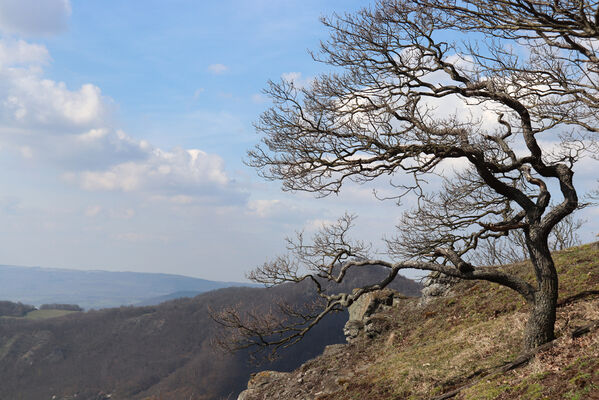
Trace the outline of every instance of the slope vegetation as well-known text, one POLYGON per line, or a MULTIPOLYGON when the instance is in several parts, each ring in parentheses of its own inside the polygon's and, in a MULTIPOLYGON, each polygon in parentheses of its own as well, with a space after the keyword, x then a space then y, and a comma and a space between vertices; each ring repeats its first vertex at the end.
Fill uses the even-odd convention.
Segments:
MULTIPOLYGON (((242 395, 243 400, 278 399, 358 400, 441 399, 565 399, 574 400, 599 399, 599 243, 564 250, 554 255, 560 276, 560 294, 557 325, 558 339, 533 354, 522 355, 520 351, 523 328, 527 318, 527 305, 510 290, 485 282, 460 282, 452 290, 453 295, 434 300, 423 306, 415 299, 403 300, 398 306, 375 316, 383 333, 373 340, 363 336, 350 344, 329 346, 322 355, 289 374, 265 372, 255 375, 249 383, 250 390, 242 395)), ((504 267, 513 271, 526 270, 523 263, 504 267)))

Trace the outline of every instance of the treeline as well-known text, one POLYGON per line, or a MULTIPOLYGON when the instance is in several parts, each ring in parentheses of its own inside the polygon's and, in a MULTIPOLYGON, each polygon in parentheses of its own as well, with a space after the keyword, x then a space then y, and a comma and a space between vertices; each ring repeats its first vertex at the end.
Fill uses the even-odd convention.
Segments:
POLYGON ((75 311, 83 311, 83 310, 79 305, 73 304, 58 304, 52 303, 54 304, 44 304, 39 307, 40 310, 56 310, 75 311))
MULTIPOLYGON (((29 312, 37 310, 35 306, 18 302, 4 301, 0 301, 0 317, 22 317, 26 316, 29 312)), ((73 304, 44 304, 39 307, 40 310, 54 310, 77 311, 84 311, 79 305, 73 304)))
POLYGON ((0 301, 0 316, 18 317, 22 317, 31 311, 35 310, 36 307, 18 302, 17 303, 9 301, 0 301))

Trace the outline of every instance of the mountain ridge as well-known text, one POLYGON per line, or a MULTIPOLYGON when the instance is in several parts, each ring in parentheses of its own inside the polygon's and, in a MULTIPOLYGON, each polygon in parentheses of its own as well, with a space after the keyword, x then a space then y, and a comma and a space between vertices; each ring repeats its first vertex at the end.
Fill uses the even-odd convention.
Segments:
MULTIPOLYGON (((283 352, 279 359, 259 366, 249 363, 253 356, 247 351, 231 354, 215 353, 213 339, 222 334, 220 327, 211 319, 209 310, 240 306, 244 310, 267 310, 276 300, 284 300, 290 303, 311 302, 317 295, 308 281, 302 284, 287 284, 272 288, 232 287, 206 292, 194 297, 168 301, 157 306, 137 307, 132 306, 73 313, 65 316, 40 320, 18 318, 0 319, 0 400, 29 399, 46 400, 55 396, 59 400, 92 400, 105 399, 109 395, 112 400, 141 400, 153 398, 163 400, 210 400, 233 399, 243 390, 251 374, 265 367, 283 370, 291 370, 303 362, 320 354, 325 346, 344 341, 343 326, 347 319, 347 313, 337 313, 329 316, 301 343, 283 352)), ((418 295, 421 285, 399 275, 392 284, 407 294, 418 295)), ((349 281, 357 284, 379 278, 385 270, 356 271, 349 281)))
POLYGON ((86 309, 95 309, 117 307, 124 305, 131 305, 162 296, 169 296, 176 292, 193 291, 200 293, 225 287, 240 286, 256 286, 250 283, 234 282, 220 282, 174 274, 121 271, 89 270, 80 270, 31 266, 0 265, 0 296, 2 300, 15 301, 38 306, 45 303, 60 303, 77 304, 86 309))

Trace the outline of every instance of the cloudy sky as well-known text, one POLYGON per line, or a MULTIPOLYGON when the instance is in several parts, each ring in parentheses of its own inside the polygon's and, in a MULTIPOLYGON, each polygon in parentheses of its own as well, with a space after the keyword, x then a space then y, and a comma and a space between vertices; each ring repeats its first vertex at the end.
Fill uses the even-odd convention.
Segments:
MULTIPOLYGON (((269 79, 287 78, 304 83, 324 68, 313 62, 308 54, 326 35, 318 20, 319 16, 356 9, 365 2, 350 0, 267 0, 239 1, 150 0, 138 1, 102 0, 0 0, 0 260, 0 264, 175 273, 217 280, 243 280, 245 272, 284 249, 284 237, 302 228, 309 231, 347 211, 359 214, 358 229, 361 238, 376 241, 384 234, 391 235, 401 211, 391 202, 376 201, 370 187, 349 186, 341 196, 318 200, 307 194, 281 192, 277 183, 262 182, 243 162, 245 151, 259 140, 251 125, 269 104, 260 91, 269 79)), ((596 232, 587 226, 584 239, 591 240, 596 232)))

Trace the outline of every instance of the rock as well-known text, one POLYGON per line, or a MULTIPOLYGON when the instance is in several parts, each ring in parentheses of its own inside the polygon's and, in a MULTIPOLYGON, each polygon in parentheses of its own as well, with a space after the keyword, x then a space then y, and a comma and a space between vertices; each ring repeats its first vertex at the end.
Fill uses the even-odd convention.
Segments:
POLYGON ((453 287, 459 280, 459 278, 452 277, 438 272, 431 272, 424 282, 424 287, 422 290, 422 295, 419 303, 422 305, 426 304, 435 298, 449 296, 451 295, 451 291, 453 287))
POLYGON ((255 396, 255 390, 251 389, 247 389, 247 390, 242 391, 238 396, 237 400, 247 400, 251 399, 254 394, 255 396))
POLYGON ((348 309, 349 313, 349 320, 362 320, 365 318, 389 308, 393 305, 395 297, 400 295, 397 292, 387 289, 367 293, 359 297, 348 309))
POLYGON ((400 297, 399 293, 388 289, 384 289, 378 291, 367 293, 361 296, 353 303, 349 307, 349 319, 344 328, 344 335, 349 343, 359 336, 362 332, 366 332, 367 337, 372 338, 380 334, 383 330, 381 324, 374 323, 375 321, 371 319, 374 314, 390 309, 400 297))
POLYGON ((389 321, 387 318, 377 317, 376 315, 366 319, 364 322, 364 332, 367 337, 372 339, 378 336, 389 329, 389 321))
POLYGON ((354 339, 357 338, 364 329, 364 323, 359 320, 349 320, 345 325, 343 329, 344 336, 349 343, 354 339))
POLYGON ((267 371, 262 371, 255 374, 251 377, 248 383, 248 389, 253 389, 273 383, 273 382, 288 378, 290 375, 290 373, 265 370, 267 371))

